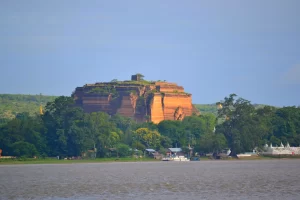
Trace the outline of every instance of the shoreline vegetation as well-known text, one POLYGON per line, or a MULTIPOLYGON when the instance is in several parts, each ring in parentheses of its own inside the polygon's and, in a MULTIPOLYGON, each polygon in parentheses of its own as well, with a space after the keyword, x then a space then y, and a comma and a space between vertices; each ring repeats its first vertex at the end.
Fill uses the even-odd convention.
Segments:
MULTIPOLYGON (((151 158, 136 158, 126 157, 124 158, 104 158, 88 159, 66 160, 61 160, 50 158, 41 159, 25 158, 4 159, 0 159, 0 165, 8 165, 29 164, 67 164, 100 163, 106 163, 127 162, 163 162, 163 161, 151 158)), ((200 161, 249 161, 254 160, 252 161, 267 160, 289 160, 300 159, 300 156, 278 155, 266 155, 264 156, 252 156, 248 157, 234 158, 230 157, 225 159, 212 159, 208 157, 205 156, 200 158, 200 161)), ((199 162, 199 161, 190 161, 193 162, 199 162)))
MULTIPOLYGON (((211 154, 216 158, 233 159, 239 156, 248 156, 247 152, 265 152, 265 145, 279 146, 300 147, 300 106, 294 106, 279 108, 267 106, 258 108, 249 101, 232 93, 221 101, 216 103, 217 115, 210 113, 190 116, 186 116, 181 120, 163 120, 157 124, 152 122, 148 117, 143 123, 121 115, 104 112, 84 112, 81 107, 74 106, 74 97, 61 96, 52 101, 47 103, 45 107, 41 106, 39 114, 32 115, 28 112, 18 113, 11 119, 0 117, 0 155, 7 158, 11 157, 20 159, 10 161, 18 163, 23 162, 53 163, 58 162, 106 162, 137 161, 131 158, 131 155, 155 157, 175 153, 169 149, 179 147, 182 155, 194 156, 211 154), (82 158, 86 160, 57 161, 56 157, 62 158, 82 158), (51 158, 54 160, 36 160, 30 161, 23 158, 51 158), (223 158, 230 148, 230 158, 223 158)), ((297 148, 289 153, 300 154, 297 148)), ((251 159, 262 159, 260 158, 242 158, 238 160, 251 159)), ((9 161, 4 161, 0 158, 0 163, 9 161)), ((282 154, 279 158, 285 158, 282 154)), ((176 114, 176 108, 173 113, 176 114)))

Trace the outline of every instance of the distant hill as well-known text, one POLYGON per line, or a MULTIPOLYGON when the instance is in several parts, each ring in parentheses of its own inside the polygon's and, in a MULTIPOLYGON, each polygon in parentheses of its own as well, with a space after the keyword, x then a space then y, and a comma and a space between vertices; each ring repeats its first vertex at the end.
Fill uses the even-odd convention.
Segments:
POLYGON ((202 114, 208 113, 212 113, 216 115, 217 115, 217 108, 216 104, 194 104, 194 105, 201 113, 202 114))
POLYGON ((15 117, 18 113, 27 112, 32 115, 36 113, 39 113, 39 109, 40 105, 46 105, 47 102, 53 101, 56 97, 56 96, 35 95, 12 94, 0 94, 0 119, 11 119, 15 117))
MULTIPOLYGON (((202 114, 208 113, 212 113, 216 115, 217 115, 217 108, 216 104, 194 104, 194 105, 201 113, 202 114)), ((263 106, 267 106, 269 105, 259 104, 253 104, 253 106, 257 109, 265 107, 263 106)))

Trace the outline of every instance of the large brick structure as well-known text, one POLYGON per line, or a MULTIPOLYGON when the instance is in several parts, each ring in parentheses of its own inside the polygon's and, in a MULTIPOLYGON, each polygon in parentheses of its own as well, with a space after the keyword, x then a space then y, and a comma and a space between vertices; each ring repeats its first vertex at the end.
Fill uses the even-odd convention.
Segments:
POLYGON ((102 82, 93 84, 87 84, 82 87, 77 87, 72 95, 75 99, 76 105, 82 107, 85 112, 93 112, 102 111, 112 115, 118 113, 124 116, 132 118, 140 122, 147 121, 151 121, 155 123, 158 123, 163 120, 182 120, 185 116, 189 116, 194 113, 199 114, 197 110, 192 104, 192 95, 185 92, 183 87, 174 83, 164 82, 151 82, 142 80, 139 76, 133 75, 131 81, 102 82))

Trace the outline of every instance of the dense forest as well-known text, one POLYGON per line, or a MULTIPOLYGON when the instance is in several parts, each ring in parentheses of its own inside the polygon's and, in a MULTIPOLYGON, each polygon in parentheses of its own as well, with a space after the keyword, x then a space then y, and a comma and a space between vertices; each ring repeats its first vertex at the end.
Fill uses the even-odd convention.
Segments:
POLYGON ((0 147, 3 151, 2 155, 31 157, 35 156, 42 157, 53 157, 58 156, 63 157, 80 156, 84 153, 96 151, 97 157, 104 157, 115 156, 115 151, 120 156, 130 156, 136 148, 139 154, 146 148, 153 148, 163 153, 165 148, 176 147, 182 147, 185 151, 189 145, 193 147, 195 152, 218 152, 227 147, 231 149, 232 157, 241 152, 251 151, 254 147, 260 149, 266 142, 275 145, 289 142, 291 146, 300 146, 300 107, 288 107, 278 108, 267 106, 257 108, 248 101, 233 94, 221 101, 222 106, 217 112, 217 116, 210 113, 185 117, 183 121, 163 121, 158 124, 148 123, 136 123, 132 120, 118 115, 110 116, 102 112, 86 114, 79 108, 74 106, 73 98, 61 96, 46 104, 43 115, 26 112, 19 113, 13 118, 4 122, 0 126, 0 147), (223 123, 218 123, 220 118, 223 123))

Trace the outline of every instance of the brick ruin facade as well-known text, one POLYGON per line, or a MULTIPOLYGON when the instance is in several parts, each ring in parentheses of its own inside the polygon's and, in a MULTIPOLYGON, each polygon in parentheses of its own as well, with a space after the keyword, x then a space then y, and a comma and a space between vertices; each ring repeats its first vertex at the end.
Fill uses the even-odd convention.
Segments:
POLYGON ((158 123, 163 120, 181 120, 186 116, 190 116, 194 113, 199 115, 199 111, 192 105, 192 95, 185 92, 183 87, 174 83, 164 82, 151 82, 140 80, 140 77, 133 75, 131 81, 104 82, 92 84, 87 84, 82 87, 77 87, 72 95, 75 100, 76 105, 82 107, 86 113, 102 111, 108 113, 109 115, 113 115, 117 113, 124 116, 129 117, 139 122, 150 121, 154 123, 158 123))

